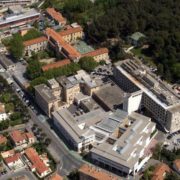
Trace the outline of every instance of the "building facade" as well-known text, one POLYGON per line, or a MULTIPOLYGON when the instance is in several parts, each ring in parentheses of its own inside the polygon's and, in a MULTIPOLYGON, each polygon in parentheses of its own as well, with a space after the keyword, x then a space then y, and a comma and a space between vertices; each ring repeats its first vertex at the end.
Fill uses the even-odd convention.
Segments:
POLYGON ((46 49, 47 49, 48 42, 46 37, 42 36, 43 37, 40 37, 30 40, 24 42, 25 51, 24 49, 25 56, 32 56, 33 53, 38 53, 36 52, 42 51, 46 49))
POLYGON ((30 5, 37 2, 37 0, 1 0, 0 2, 0 6, 4 7, 17 5, 21 5, 25 6, 30 5))
POLYGON ((129 112, 139 110, 145 108, 152 117, 163 127, 165 131, 169 131, 171 132, 176 131, 180 129, 180 99, 178 95, 171 89, 169 85, 162 81, 146 67, 138 61, 128 59, 123 61, 116 63, 113 73, 117 83, 125 92, 130 93, 129 99, 125 101, 124 108, 129 112), (134 106, 132 102, 136 102, 136 106, 134 106))
POLYGON ((29 23, 31 23, 39 19, 40 13, 38 12, 34 9, 31 9, 23 13, 17 14, 19 15, 15 14, 13 15, 9 17, 10 16, 4 16, 4 18, 0 20, 0 30, 8 29, 10 28, 19 27, 25 25, 29 23))

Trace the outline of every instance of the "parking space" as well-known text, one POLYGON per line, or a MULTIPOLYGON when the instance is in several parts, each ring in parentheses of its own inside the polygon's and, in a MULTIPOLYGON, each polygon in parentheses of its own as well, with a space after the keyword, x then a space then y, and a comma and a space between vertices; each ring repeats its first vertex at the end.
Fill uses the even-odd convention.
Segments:
POLYGON ((175 148, 175 149, 179 149, 180 147, 180 134, 174 134, 173 136, 169 136, 172 138, 167 138, 165 143, 164 144, 164 145, 167 149, 172 150, 175 148))

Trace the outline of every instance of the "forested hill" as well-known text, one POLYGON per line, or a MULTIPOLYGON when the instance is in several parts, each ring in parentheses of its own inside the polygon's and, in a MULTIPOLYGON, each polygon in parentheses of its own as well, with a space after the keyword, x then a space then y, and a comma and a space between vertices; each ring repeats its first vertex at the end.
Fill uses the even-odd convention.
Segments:
POLYGON ((158 67, 160 73, 168 80, 176 81, 180 80, 180 0, 96 0, 94 4, 89 0, 46 0, 51 2, 55 1, 64 2, 59 6, 53 5, 54 7, 58 7, 67 17, 68 19, 78 21, 82 23, 87 24, 86 32, 89 38, 92 38, 92 40, 96 40, 100 43, 106 41, 107 38, 114 38, 118 37, 124 39, 129 35, 137 31, 144 33, 148 38, 150 46, 148 50, 149 55, 153 57, 158 67))
POLYGON ((172 80, 176 81, 180 80, 180 0, 141 0, 137 1, 133 0, 117 0, 118 5, 112 8, 108 9, 104 15, 95 19, 91 25, 87 28, 89 37, 93 37, 101 41, 105 41, 107 38, 118 37, 124 38, 134 32, 139 31, 145 33, 147 36, 150 44, 149 51, 150 55, 152 55, 156 61, 155 63, 158 65, 160 73, 168 80, 172 80))

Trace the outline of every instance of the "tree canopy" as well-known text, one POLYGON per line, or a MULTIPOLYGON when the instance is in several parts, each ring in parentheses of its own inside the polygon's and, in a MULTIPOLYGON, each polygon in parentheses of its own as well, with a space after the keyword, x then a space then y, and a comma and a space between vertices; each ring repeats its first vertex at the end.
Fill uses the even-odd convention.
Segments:
POLYGON ((22 38, 18 32, 16 35, 15 33, 10 41, 9 46, 10 44, 10 48, 9 49, 11 53, 16 60, 19 60, 23 55, 24 51, 24 47, 22 38))
POLYGON ((43 35, 42 34, 42 33, 37 30, 38 29, 32 28, 34 29, 30 29, 23 37, 23 41, 26 41, 32 39, 37 38, 43 35))
POLYGON ((96 40, 96 42, 102 42, 107 40, 107 38, 123 38, 125 41, 128 36, 137 31, 144 33, 148 38, 149 48, 147 52, 154 59, 156 64, 160 64, 161 68, 162 76, 170 81, 175 81, 179 80, 180 75, 180 68, 179 64, 180 60, 180 31, 179 33, 180 25, 180 10, 179 12, 180 6, 179 0, 157 0, 153 1, 149 0, 138 1, 130 0, 114 0, 116 6, 112 6, 112 8, 108 8, 105 14, 97 18, 95 17, 91 23, 86 28, 88 36, 92 41, 96 40))
POLYGON ((80 57, 79 63, 80 67, 88 72, 89 72, 95 69, 98 65, 98 63, 91 57, 82 57, 81 59, 80 57))

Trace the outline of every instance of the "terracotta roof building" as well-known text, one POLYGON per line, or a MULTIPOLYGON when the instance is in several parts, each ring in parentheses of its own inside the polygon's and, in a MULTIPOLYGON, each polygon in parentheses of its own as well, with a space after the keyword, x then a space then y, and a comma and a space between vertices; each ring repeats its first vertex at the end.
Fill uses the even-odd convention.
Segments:
POLYGON ((7 142, 7 138, 5 136, 1 135, 0 136, 0 145, 8 143, 7 142))
POLYGON ((65 41, 70 42, 74 42, 78 40, 78 39, 82 39, 84 35, 83 30, 84 29, 80 26, 76 26, 78 27, 71 27, 65 30, 59 32, 59 34, 63 37, 65 41))
POLYGON ((6 158, 14 155, 15 153, 14 149, 11 150, 2 152, 1 153, 2 158, 6 158))
POLYGON ((81 54, 72 46, 65 41, 61 35, 52 29, 51 28, 47 28, 45 33, 46 33, 47 36, 50 44, 53 47, 51 48, 55 48, 57 53, 60 53, 64 56, 70 59, 75 61, 78 60, 81 56, 81 54))
POLYGON ((50 173, 51 172, 50 168, 46 166, 46 164, 42 161, 40 157, 34 148, 29 148, 25 150, 25 155, 28 160, 31 163, 28 163, 29 166, 32 171, 35 171, 40 178, 44 177, 50 173))
POLYGON ((17 153, 12 156, 5 158, 4 161, 5 161, 7 165, 18 160, 19 160, 20 156, 21 156, 20 153, 17 153))
POLYGON ((15 145, 18 146, 26 147, 28 142, 29 144, 30 142, 30 144, 35 142, 35 138, 33 134, 29 132, 27 133, 23 132, 19 130, 15 130, 10 133, 10 137, 15 145))
POLYGON ((21 159, 21 154, 19 153, 17 153, 12 156, 5 158, 4 160, 7 165, 10 169, 17 169, 24 166, 24 165, 21 159))
POLYGON ((42 66, 42 70, 44 71, 48 71, 48 70, 62 67, 71 63, 72 62, 68 59, 63 59, 65 60, 61 60, 47 65, 42 66))
POLYGON ((169 173, 171 171, 169 167, 167 167, 169 166, 163 163, 160 164, 158 164, 155 169, 153 173, 152 180, 163 180, 166 175, 166 173, 169 173))
POLYGON ((47 44, 48 42, 46 37, 44 36, 42 36, 40 37, 26 41, 23 43, 25 47, 25 54, 26 56, 30 56, 32 55, 32 51, 33 52, 37 53, 36 52, 45 50, 47 48, 47 44))
POLYGON ((47 8, 46 11, 49 16, 56 21, 59 25, 64 26, 66 24, 66 20, 62 15, 59 11, 58 13, 54 8, 47 8))
POLYGON ((62 178, 59 174, 56 173, 54 174, 49 177, 48 176, 48 180, 63 180, 63 176, 62 178))
POLYGON ((109 60, 109 54, 108 56, 109 50, 106 48, 102 48, 95 50, 84 54, 81 56, 85 57, 86 56, 90 57, 93 57, 96 62, 100 62, 102 60, 107 61, 105 60, 109 60))
POLYGON ((118 180, 118 178, 117 177, 113 175, 108 172, 106 172, 101 169, 100 171, 99 167, 97 170, 97 168, 84 164, 86 165, 84 165, 79 169, 80 179, 81 180, 86 180, 84 179, 93 180, 118 180))
POLYGON ((173 163, 173 167, 180 175, 180 159, 176 159, 173 163))
POLYGON ((23 43, 25 47, 33 45, 39 43, 41 43, 48 40, 47 39, 45 36, 42 36, 34 39, 33 39, 25 41, 23 42, 25 43, 23 43))

